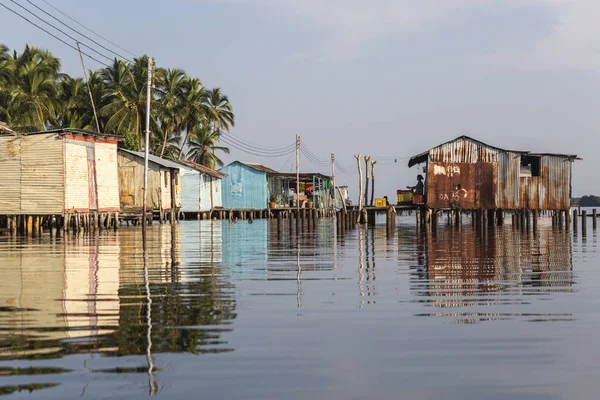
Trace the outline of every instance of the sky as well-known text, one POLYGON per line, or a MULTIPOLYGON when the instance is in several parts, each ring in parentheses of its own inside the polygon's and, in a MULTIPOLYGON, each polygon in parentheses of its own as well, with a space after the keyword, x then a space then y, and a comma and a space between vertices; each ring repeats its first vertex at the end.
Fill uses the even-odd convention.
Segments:
MULTIPOLYGON (((305 147, 319 159, 328 160, 333 152, 337 161, 336 184, 349 185, 352 199, 358 196, 355 154, 369 155, 378 162, 375 167, 376 196, 394 198, 396 189, 414 184, 418 168, 407 168, 408 157, 464 134, 500 148, 577 154, 585 160, 573 163, 573 195, 600 194, 597 177, 600 161, 595 155, 600 142, 597 133, 600 115, 596 110, 600 81, 600 27, 595 20, 600 10, 600 2, 588 0, 225 0, 118 1, 47 0, 74 19, 136 55, 148 54, 155 57, 158 67, 180 67, 209 87, 221 87, 233 105, 236 119, 234 134, 251 143, 277 149, 293 144, 298 133, 305 147)), ((0 42, 20 52, 26 43, 49 49, 62 60, 65 73, 82 76, 78 53, 1 7, 0 42)), ((261 158, 232 149, 231 154, 223 157, 226 162, 236 160, 258 162, 286 173, 295 167, 293 154, 277 158, 261 158)), ((330 167, 320 167, 301 155, 301 171, 332 172, 330 167)), ((42 0, 30 0, 47 11, 54 11, 42 0)), ((102 65, 88 59, 85 66, 94 70, 102 65)), ((0 0, 4 4, 18 10, 12 0, 0 0)), ((33 10, 25 0, 18 1, 33 10)))

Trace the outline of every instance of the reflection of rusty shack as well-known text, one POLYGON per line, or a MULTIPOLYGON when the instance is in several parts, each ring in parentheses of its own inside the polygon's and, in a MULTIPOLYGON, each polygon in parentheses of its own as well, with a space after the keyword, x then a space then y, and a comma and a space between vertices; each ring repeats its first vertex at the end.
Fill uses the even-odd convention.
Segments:
POLYGON ((473 304, 489 304, 514 301, 510 298, 496 299, 488 296, 495 293, 503 293, 508 296, 513 295, 571 291, 573 281, 572 268, 572 251, 568 232, 553 230, 542 230, 538 235, 526 235, 519 231, 510 229, 489 230, 487 236, 479 235, 474 231, 459 232, 452 230, 443 230, 435 235, 429 234, 426 251, 427 260, 426 269, 419 277, 427 281, 423 294, 433 299, 426 301, 438 307, 455 307, 473 304))
POLYGON ((425 185, 426 203, 430 209, 439 210, 457 209, 470 210, 516 210, 520 209, 539 210, 568 210, 570 205, 571 181, 571 166, 577 155, 536 153, 500 149, 465 136, 456 139, 433 148, 411 158, 408 167, 424 163, 427 176, 425 185))

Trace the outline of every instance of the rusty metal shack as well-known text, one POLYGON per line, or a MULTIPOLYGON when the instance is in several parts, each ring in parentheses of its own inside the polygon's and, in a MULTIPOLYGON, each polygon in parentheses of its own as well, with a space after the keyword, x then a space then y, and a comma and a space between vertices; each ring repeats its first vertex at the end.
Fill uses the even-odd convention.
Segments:
POLYGON ((524 151, 507 150, 492 146, 466 136, 462 136, 410 158, 408 165, 410 167, 420 164, 425 164, 423 171, 426 175, 425 186, 426 207, 433 210, 547 210, 564 211, 570 209, 572 162, 578 159, 576 155, 539 153, 524 151))
MULTIPOLYGON (((177 215, 181 207, 180 180, 180 170, 183 165, 149 154, 148 165, 148 180, 147 209, 158 213, 161 221, 167 218, 166 214, 177 215)), ((126 213, 139 213, 143 207, 144 169, 144 153, 122 149, 118 151, 118 168, 119 194, 121 210, 126 213)))
POLYGON ((44 225, 67 223, 71 221, 70 215, 93 216, 98 220, 98 214, 105 214, 113 219, 119 211, 119 199, 117 165, 117 137, 77 129, 62 129, 25 133, 15 133, 6 128, 0 132, 0 215, 8 229, 26 231, 39 230, 44 225))

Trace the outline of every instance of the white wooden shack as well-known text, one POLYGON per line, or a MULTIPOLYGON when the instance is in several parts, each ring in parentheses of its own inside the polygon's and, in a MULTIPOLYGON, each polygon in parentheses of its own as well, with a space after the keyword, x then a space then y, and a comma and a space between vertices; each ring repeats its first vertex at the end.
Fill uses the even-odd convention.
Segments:
POLYGON ((227 175, 191 161, 183 160, 179 162, 186 167, 181 170, 181 211, 187 214, 195 214, 199 218, 201 213, 208 213, 217 208, 222 208, 221 179, 227 175))
MULTIPOLYGON (((177 215, 181 207, 180 174, 181 164, 149 154, 148 171, 147 211, 159 212, 161 220, 166 219, 168 214, 177 215)), ((122 212, 127 213, 138 213, 143 209, 144 169, 144 153, 122 149, 118 151, 118 174, 120 203, 122 212)))
POLYGON ((92 216, 98 221, 98 215, 112 216, 114 221, 119 211, 119 196, 117 166, 117 148, 118 138, 87 131, 71 129, 61 129, 28 133, 16 133, 5 129, 0 132, 0 228, 16 231, 39 231, 44 224, 59 223, 60 221, 71 222, 69 215, 92 216))

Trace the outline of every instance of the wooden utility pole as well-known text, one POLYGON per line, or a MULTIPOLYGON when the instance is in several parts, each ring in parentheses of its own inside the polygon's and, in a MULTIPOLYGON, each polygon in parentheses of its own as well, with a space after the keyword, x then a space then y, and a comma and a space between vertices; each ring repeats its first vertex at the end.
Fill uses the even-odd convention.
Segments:
POLYGON ((361 166, 361 156, 359 153, 358 155, 354 155, 357 161, 357 165, 359 177, 359 193, 358 204, 359 210, 357 223, 360 223, 360 218, 363 206, 363 193, 362 184, 363 178, 361 166))
POLYGON ((79 51, 80 58, 84 74, 84 77, 85 81, 88 91, 92 107, 96 125, 97 129, 97 132, 100 133, 100 129, 99 122, 95 106, 94 100, 92 94, 90 85, 87 76, 87 71, 85 67, 84 60, 81 51, 79 42, 77 42, 77 47, 79 51))
MULTIPOLYGON (((145 128, 145 141, 144 174, 143 203, 143 216, 142 221, 144 221, 143 226, 147 225, 146 224, 147 212, 147 203, 148 181, 148 169, 149 147, 150 115, 151 93, 152 81, 153 65, 153 61, 152 57, 148 57, 147 74, 147 94, 146 105, 145 128)), ((145 229, 142 231, 145 232, 145 229)))
POLYGON ((332 199, 333 199, 333 203, 331 207, 333 213, 336 209, 335 198, 335 192, 336 188, 335 183, 335 158, 334 153, 331 153, 331 157, 332 177, 332 186, 333 190, 330 192, 333 194, 332 199))
POLYGON ((297 195, 296 203, 297 213, 296 217, 299 218, 300 209, 299 194, 299 177, 300 147, 300 135, 296 135, 296 179, 297 177, 296 184, 296 197, 297 195))
POLYGON ((374 204, 374 196, 375 182, 374 165, 375 165, 377 161, 371 161, 371 192, 370 205, 373 206, 374 204))
POLYGON ((369 182, 369 168, 370 156, 366 156, 364 157, 365 165, 365 180, 364 201, 364 206, 368 206, 368 202, 369 182))

